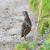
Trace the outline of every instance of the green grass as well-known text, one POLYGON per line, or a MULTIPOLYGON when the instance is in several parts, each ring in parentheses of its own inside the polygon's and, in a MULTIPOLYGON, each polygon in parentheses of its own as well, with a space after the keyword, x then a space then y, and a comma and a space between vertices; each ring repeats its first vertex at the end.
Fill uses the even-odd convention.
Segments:
POLYGON ((45 33, 46 27, 47 27, 47 30, 49 28, 50 30, 50 18, 49 20, 50 16, 50 0, 42 0, 40 3, 40 0, 28 0, 29 2, 29 4, 30 6, 33 11, 34 14, 37 10, 38 14, 39 20, 38 28, 37 26, 39 34, 41 34, 43 36, 45 33), (46 22, 47 20, 47 24, 46 24, 46 22), (47 18, 49 19, 44 19, 47 18), (48 25, 49 26, 45 26, 47 25, 48 25), (40 4, 41 2, 41 6, 40 4))
POLYGON ((40 50, 50 50, 50 38, 47 38, 47 40, 46 38, 40 48, 40 50))
POLYGON ((35 50, 35 46, 36 46, 34 42, 24 42, 16 44, 15 50, 35 50))

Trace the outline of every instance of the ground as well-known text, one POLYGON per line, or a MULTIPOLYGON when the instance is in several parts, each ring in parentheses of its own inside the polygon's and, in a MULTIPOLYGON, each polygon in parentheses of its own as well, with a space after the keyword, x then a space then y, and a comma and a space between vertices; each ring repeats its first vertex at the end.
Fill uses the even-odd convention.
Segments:
POLYGON ((32 29, 31 32, 27 35, 27 39, 29 41, 29 40, 32 41, 32 40, 35 40, 37 35, 36 33, 36 21, 37 19, 34 17, 34 15, 31 9, 29 8, 28 1, 27 0, 17 0, 15 1, 15 0, 0 0, 0 50, 12 50, 12 48, 14 48, 16 43, 21 42, 21 41, 24 41, 24 39, 19 37, 21 37, 21 34, 20 33, 21 33, 21 29, 22 29, 22 24, 24 20, 24 16, 23 16, 22 11, 28 11, 29 17, 30 17, 32 24, 32 29), (7 8, 9 8, 7 9, 7 8), (35 19, 36 19, 36 20, 35 19), (36 35, 36 36, 35 35, 36 35))

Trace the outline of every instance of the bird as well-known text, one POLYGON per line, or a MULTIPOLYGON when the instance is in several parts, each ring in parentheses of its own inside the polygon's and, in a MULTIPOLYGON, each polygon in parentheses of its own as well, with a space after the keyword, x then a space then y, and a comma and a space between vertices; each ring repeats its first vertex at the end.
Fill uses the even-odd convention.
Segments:
POLYGON ((23 23, 22 26, 21 37, 25 37, 24 38, 26 41, 26 36, 31 30, 32 24, 27 11, 23 11, 23 14, 25 18, 23 23))

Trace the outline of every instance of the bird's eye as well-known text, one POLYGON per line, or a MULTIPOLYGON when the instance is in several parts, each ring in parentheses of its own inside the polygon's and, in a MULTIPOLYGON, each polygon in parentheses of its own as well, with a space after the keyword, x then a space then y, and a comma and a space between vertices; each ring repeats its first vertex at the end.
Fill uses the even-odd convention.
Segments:
POLYGON ((5 8, 5 10, 8 10, 8 8, 5 8))

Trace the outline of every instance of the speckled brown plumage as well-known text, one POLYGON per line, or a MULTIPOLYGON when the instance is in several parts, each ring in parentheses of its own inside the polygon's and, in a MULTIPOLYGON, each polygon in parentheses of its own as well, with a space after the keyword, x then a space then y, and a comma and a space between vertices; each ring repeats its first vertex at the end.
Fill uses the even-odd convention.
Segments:
POLYGON ((31 22, 31 21, 28 15, 27 11, 23 11, 23 16, 24 14, 25 19, 22 25, 22 28, 21 37, 25 37, 31 30, 32 25, 31 22))

